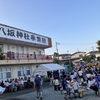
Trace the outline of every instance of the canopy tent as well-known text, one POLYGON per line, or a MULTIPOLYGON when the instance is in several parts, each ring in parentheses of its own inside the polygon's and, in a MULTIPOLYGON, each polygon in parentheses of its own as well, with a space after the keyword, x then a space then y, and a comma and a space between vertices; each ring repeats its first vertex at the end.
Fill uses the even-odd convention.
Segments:
POLYGON ((58 64, 42 64, 38 66, 39 67, 35 69, 34 72, 34 73, 38 73, 42 75, 44 75, 45 73, 45 76, 47 71, 51 71, 64 69, 66 68, 58 64))

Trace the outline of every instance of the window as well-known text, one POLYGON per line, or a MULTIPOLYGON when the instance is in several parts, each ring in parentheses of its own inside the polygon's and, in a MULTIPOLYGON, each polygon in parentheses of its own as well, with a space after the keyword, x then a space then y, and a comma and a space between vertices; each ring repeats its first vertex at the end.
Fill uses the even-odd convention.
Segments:
POLYGON ((39 55, 41 55, 41 51, 39 51, 39 55))
POLYGON ((3 68, 0 68, 0 79, 12 78, 11 77, 11 68, 7 67, 3 68))
POLYGON ((30 70, 27 70, 27 75, 30 75, 30 70))
POLYGON ((17 45, 16 47, 16 53, 20 52, 19 51, 19 49, 17 45))
POLYGON ((34 56, 36 53, 37 52, 33 52, 34 56))
POLYGON ((24 47, 23 46, 21 47, 22 53, 24 53, 24 47))
POLYGON ((25 67, 22 66, 20 67, 18 67, 18 77, 21 76, 23 76, 25 74, 26 75, 30 75, 30 67, 28 66, 23 66, 25 67))
POLYGON ((7 51, 10 51, 10 45, 7 45, 7 51))
POLYGON ((79 56, 80 58, 84 56, 82 55, 81 53, 79 56))
POLYGON ((27 55, 29 52, 28 51, 28 47, 26 47, 26 51, 27 55))
POLYGON ((9 72, 7 72, 6 75, 7 78, 11 78, 11 73, 9 72))
POLYGON ((0 73, 0 79, 3 79, 3 73, 0 73))

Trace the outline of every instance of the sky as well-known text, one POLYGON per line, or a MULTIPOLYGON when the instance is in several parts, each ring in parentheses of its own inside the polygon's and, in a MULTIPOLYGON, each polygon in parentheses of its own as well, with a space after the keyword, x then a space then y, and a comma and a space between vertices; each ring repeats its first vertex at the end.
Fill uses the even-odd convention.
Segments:
POLYGON ((51 37, 52 39, 52 48, 46 49, 46 54, 54 54, 52 53, 56 52, 56 42, 59 43, 58 48, 59 55, 60 54, 69 53, 73 53, 79 51, 88 52, 94 50, 92 49, 97 50, 96 47, 97 47, 96 43, 99 39, 100 41, 100 0, 0 0, 0 23, 11 26, 15 27, 32 32, 46 36, 51 37))

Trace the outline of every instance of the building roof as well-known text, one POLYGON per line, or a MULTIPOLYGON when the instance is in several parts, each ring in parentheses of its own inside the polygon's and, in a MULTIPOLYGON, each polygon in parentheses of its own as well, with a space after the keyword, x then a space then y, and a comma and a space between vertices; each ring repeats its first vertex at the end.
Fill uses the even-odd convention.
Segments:
POLYGON ((71 54, 59 54, 59 56, 71 56, 71 54))
POLYGON ((79 60, 80 58, 81 57, 76 57, 74 58, 62 59, 59 61, 67 61, 72 60, 70 61, 75 60, 79 60))
POLYGON ((99 51, 92 51, 88 52, 89 54, 94 53, 99 53, 99 51))
POLYGON ((76 52, 71 55, 74 55, 80 53, 85 53, 87 52, 82 52, 78 51, 80 52, 76 52))

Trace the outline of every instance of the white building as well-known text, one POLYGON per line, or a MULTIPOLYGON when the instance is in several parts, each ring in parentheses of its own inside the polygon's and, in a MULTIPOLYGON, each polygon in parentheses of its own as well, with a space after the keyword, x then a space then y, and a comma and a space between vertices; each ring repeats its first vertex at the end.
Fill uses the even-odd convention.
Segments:
POLYGON ((100 57, 100 52, 96 51, 91 51, 86 54, 87 56, 91 55, 95 55, 97 57, 95 58, 100 57))
POLYGON ((0 57, 0 80, 3 80, 9 78, 14 78, 23 77, 24 73, 27 76, 31 76, 38 65, 44 63, 48 63, 52 62, 52 58, 51 55, 45 55, 45 49, 51 47, 52 47, 52 42, 51 38, 34 33, 30 32, 20 29, 5 25, 1 24, 0 25, 0 48, 2 48, 2 52, 1 54, 5 55, 5 59, 1 59, 0 57))

